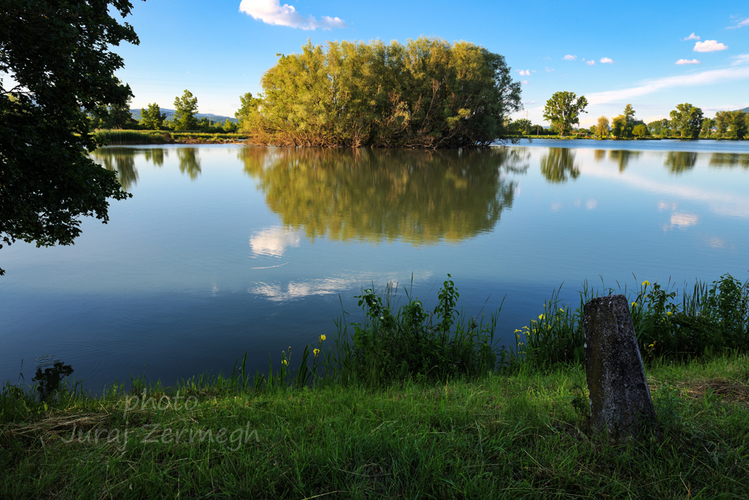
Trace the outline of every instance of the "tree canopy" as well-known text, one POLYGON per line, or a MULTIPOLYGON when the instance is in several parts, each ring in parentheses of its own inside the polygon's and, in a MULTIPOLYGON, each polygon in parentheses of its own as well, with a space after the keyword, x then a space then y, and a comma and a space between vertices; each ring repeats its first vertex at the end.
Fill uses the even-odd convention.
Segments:
POLYGON ((156 103, 150 103, 147 108, 141 108, 141 124, 148 129, 159 130, 163 125, 166 118, 166 114, 161 112, 159 105, 156 103))
POLYGON ((674 130, 679 132, 682 138, 693 139, 697 138, 701 129, 703 117, 703 113, 701 109, 688 103, 677 105, 675 110, 671 111, 670 115, 674 130))
POLYGON ((559 132, 562 136, 571 131, 571 125, 579 123, 579 114, 584 112, 588 102, 584 95, 578 98, 574 92, 561 91, 553 94, 544 107, 544 112, 543 117, 550 122, 553 128, 557 128, 559 132))
POLYGON ((97 146, 90 134, 87 114, 103 107, 124 106, 131 95, 130 87, 120 83, 113 73, 124 65, 122 58, 109 50, 123 41, 138 44, 138 39, 131 25, 119 23, 112 15, 127 17, 133 7, 128 0, 100 0, 95 2, 40 0, 0 0, 0 74, 4 75, 0 83, 0 244, 10 244, 19 239, 42 246, 71 243, 80 233, 80 216, 94 216, 104 222, 108 220, 108 198, 122 199, 128 196, 117 181, 115 173, 103 168, 87 155, 97 146))
POLYGON ((262 80, 263 95, 255 97, 246 93, 237 117, 254 142, 262 144, 321 146, 423 147, 428 148, 486 146, 508 135, 507 124, 509 114, 520 109, 520 83, 513 81, 504 57, 467 42, 448 43, 440 39, 422 37, 402 45, 396 42, 387 45, 379 41, 367 43, 330 42, 324 47, 306 43, 301 54, 281 55, 276 65, 265 73, 262 80))
POLYGON ((194 116, 198 111, 198 99, 188 90, 184 90, 182 97, 176 97, 174 103, 175 108, 174 119, 175 130, 195 130, 199 128, 198 120, 194 116))

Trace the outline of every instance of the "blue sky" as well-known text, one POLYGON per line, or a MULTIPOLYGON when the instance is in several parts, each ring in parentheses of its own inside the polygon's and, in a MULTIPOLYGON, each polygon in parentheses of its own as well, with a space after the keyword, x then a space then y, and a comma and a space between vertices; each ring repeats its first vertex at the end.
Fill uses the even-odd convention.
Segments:
POLYGON ((599 116, 615 117, 631 102, 638 118, 647 121, 665 117, 677 104, 687 102, 699 107, 711 118, 716 111, 749 107, 749 3, 744 0, 709 2, 660 0, 620 2, 593 1, 561 2, 546 0, 516 2, 475 0, 470 2, 381 0, 375 3, 349 1, 279 0, 133 0, 133 13, 125 20, 133 25, 141 40, 140 46, 123 45, 114 49, 125 58, 126 67, 117 74, 134 90, 133 108, 142 108, 155 101, 163 108, 173 108, 174 99, 187 88, 198 98, 199 112, 231 116, 240 106, 239 96, 247 92, 261 93, 260 80, 264 72, 275 64, 278 53, 298 53, 308 39, 315 45, 332 40, 405 42, 423 35, 443 38, 449 42, 465 40, 504 56, 516 80, 522 81, 524 109, 513 118, 527 117, 535 123, 542 122, 543 106, 554 92, 563 90, 586 96, 590 104, 581 119, 583 127, 594 124, 599 116))

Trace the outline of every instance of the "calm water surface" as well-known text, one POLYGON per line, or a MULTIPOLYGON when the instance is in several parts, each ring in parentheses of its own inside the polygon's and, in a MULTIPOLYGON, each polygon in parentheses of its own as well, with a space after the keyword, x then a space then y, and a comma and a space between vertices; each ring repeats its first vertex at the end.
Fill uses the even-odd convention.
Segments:
POLYGON ((251 369, 267 370, 269 352, 277 364, 282 350, 290 346, 298 359, 304 345, 332 332, 343 307, 354 321, 362 316, 354 298, 363 287, 413 283, 413 294, 433 307, 441 283, 450 272, 460 291, 460 305, 470 314, 495 310, 506 296, 498 332, 510 343, 515 330, 543 311, 543 302, 563 283, 561 297, 577 305, 582 284, 630 287, 643 280, 693 284, 696 278, 710 282, 726 272, 746 281, 749 267, 749 143, 661 141, 657 142, 539 141, 483 151, 332 151, 232 146, 103 148, 93 156, 107 168, 114 169, 133 199, 111 203, 109 225, 87 219, 75 246, 38 249, 19 242, 0 251, 0 259, 8 274, 0 280, 0 380, 18 381, 23 361, 23 378, 29 383, 39 362, 55 358, 73 366, 77 379, 93 390, 140 375, 169 384, 205 372, 226 373, 246 351, 251 369))

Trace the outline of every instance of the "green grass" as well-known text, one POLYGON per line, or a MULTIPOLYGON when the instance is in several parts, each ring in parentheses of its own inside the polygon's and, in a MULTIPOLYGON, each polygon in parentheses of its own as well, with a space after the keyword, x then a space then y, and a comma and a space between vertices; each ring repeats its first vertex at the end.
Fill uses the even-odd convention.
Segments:
MULTIPOLYGON (((630 293, 633 317, 645 356, 647 376, 661 430, 659 437, 646 435, 638 440, 616 441, 589 429, 587 382, 581 361, 580 310, 561 303, 554 293, 541 314, 518 332, 516 350, 498 351, 492 342, 496 319, 467 318, 457 311, 458 291, 448 274, 431 313, 409 292, 400 306, 393 289, 381 296, 367 288, 359 297, 365 316, 360 323, 347 323, 345 313, 330 341, 324 336, 304 348, 300 360, 285 351, 279 361, 270 359, 267 373, 248 375, 243 357, 228 377, 195 377, 170 388, 135 378, 128 392, 119 384, 99 395, 83 394, 79 384, 55 376, 68 373, 64 364, 36 375, 40 396, 7 383, 0 394, 0 498, 606 498, 745 498, 749 487, 749 359, 745 348, 747 287, 726 274, 711 286, 699 283, 679 301, 671 286, 643 283, 630 293), (656 350, 656 347, 674 337, 693 350, 656 350), (705 349, 717 341, 738 343, 730 349, 705 349), (696 327, 679 316, 705 319, 696 327)), ((580 304, 599 293, 583 287, 580 304)))
POLYGON ((0 498, 20 498, 344 498, 719 498, 744 498, 749 488, 748 357, 735 356, 685 364, 656 363, 647 370, 655 405, 663 430, 662 438, 618 443, 588 430, 585 412, 585 374, 579 367, 560 368, 543 374, 524 369, 511 376, 491 375, 478 380, 455 379, 442 383, 398 383, 379 388, 356 385, 294 389, 281 387, 258 391, 195 381, 170 390, 152 387, 131 395, 115 389, 96 399, 62 393, 52 407, 4 394, 0 433, 0 498))
POLYGON ((104 145, 131 145, 154 144, 163 144, 171 142, 170 134, 166 132, 156 131, 120 130, 96 130, 93 135, 97 143, 104 145))
POLYGON ((240 141, 245 140, 248 136, 241 134, 209 133, 195 132, 179 132, 163 131, 141 130, 96 130, 93 134, 97 143, 104 145, 138 145, 175 143, 221 143, 229 141, 240 141))

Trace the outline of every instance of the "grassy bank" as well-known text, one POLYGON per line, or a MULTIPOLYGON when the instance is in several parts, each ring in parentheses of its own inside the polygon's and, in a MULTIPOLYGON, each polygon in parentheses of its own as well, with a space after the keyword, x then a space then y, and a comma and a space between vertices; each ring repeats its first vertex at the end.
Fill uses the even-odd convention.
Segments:
POLYGON ((240 142, 246 140, 248 136, 241 134, 221 134, 194 132, 187 132, 123 130, 96 130, 93 135, 98 143, 105 145, 139 145, 162 144, 178 143, 189 144, 198 144, 227 143, 240 142))
POLYGON ((0 497, 9 498, 506 498, 712 498, 744 498, 749 488, 749 358, 735 355, 681 365, 656 363, 648 369, 648 378, 663 431, 662 439, 617 444, 589 431, 586 418, 585 374, 580 367, 559 368, 545 373, 528 371, 434 384, 401 383, 382 388, 334 385, 312 389, 233 390, 226 386, 187 384, 170 392, 151 387, 136 394, 111 393, 95 399, 63 394, 53 407, 14 405, 4 395, 0 444, 0 497))
MULTIPOLYGON (((466 317, 457 310, 459 291, 449 276, 438 294, 437 306, 430 312, 409 292, 401 303, 395 290, 364 290, 358 298, 365 315, 358 323, 337 322, 338 331, 307 346, 298 360, 287 352, 271 362, 268 372, 250 377, 240 359, 229 377, 198 377, 169 388, 135 379, 129 392, 117 385, 98 397, 85 394, 58 376, 69 373, 60 362, 57 378, 37 372, 38 395, 7 384, 0 395, 0 498, 153 498, 157 497, 224 498, 744 498, 749 488, 749 363, 747 344, 747 286, 727 275, 711 285, 700 283, 679 296, 667 286, 645 282, 628 294, 662 435, 619 443, 589 429, 587 386, 581 362, 581 317, 579 309, 550 298, 543 312, 517 333, 514 349, 496 348, 493 336, 498 316, 466 317)), ((595 294, 584 288, 581 303, 595 294)))

